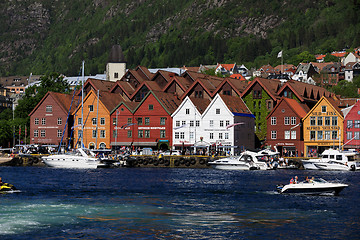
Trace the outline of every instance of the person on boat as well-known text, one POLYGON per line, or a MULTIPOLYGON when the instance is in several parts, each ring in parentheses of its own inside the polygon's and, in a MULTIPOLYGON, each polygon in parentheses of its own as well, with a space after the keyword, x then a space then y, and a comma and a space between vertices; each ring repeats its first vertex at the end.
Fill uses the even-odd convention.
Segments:
POLYGON ((314 177, 313 177, 308 181, 311 183, 315 182, 314 181, 314 177))
POLYGON ((2 182, 2 178, 0 176, 0 186, 1 186, 5 183, 2 182))
POLYGON ((307 175, 305 181, 305 182, 309 182, 310 180, 307 175))
POLYGON ((299 177, 295 176, 294 184, 297 184, 298 182, 298 178, 299 177))
POLYGON ((294 184, 294 179, 292 178, 291 177, 290 184, 294 184))

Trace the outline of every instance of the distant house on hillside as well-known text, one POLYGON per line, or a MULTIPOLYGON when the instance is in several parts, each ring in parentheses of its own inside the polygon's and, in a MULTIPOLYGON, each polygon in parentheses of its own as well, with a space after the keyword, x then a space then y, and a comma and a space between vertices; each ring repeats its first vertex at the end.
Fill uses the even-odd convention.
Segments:
POLYGON ((218 63, 216 68, 215 70, 215 74, 220 74, 225 75, 229 74, 230 75, 238 73, 238 68, 236 64, 237 63, 231 64, 222 64, 218 63))
POLYGON ((360 62, 350 62, 346 64, 344 69, 345 75, 345 80, 349 81, 353 81, 353 78, 359 76, 360 74, 360 62))

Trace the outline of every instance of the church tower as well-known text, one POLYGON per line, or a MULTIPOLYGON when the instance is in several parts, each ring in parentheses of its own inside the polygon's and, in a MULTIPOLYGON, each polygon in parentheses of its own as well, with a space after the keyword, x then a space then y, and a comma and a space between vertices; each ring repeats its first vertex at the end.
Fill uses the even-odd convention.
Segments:
POLYGON ((106 66, 106 80, 111 81, 115 82, 123 77, 126 71, 126 62, 120 45, 113 45, 111 49, 107 65, 106 66))

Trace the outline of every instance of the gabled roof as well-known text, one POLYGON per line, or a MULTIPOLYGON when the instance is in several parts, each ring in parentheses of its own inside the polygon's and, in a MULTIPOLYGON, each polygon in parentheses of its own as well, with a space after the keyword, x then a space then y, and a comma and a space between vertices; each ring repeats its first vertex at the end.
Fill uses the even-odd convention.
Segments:
POLYGON ((274 101, 278 99, 278 95, 277 92, 280 86, 281 82, 280 80, 276 79, 269 79, 261 78, 257 77, 251 82, 250 83, 242 93, 241 97, 242 97, 251 90, 253 86, 257 83, 259 83, 261 86, 269 95, 274 101))
POLYGON ((211 101, 208 99, 202 98, 198 98, 190 97, 190 99, 194 105, 197 109, 200 114, 204 114, 203 113, 206 109, 208 105, 209 105, 211 101))
POLYGON ((123 81, 119 80, 121 81, 116 81, 116 82, 110 90, 110 92, 114 92, 114 91, 117 87, 121 88, 128 97, 129 99, 131 96, 135 91, 136 90, 129 82, 123 81))
POLYGON ((175 76, 171 78, 171 79, 164 88, 163 91, 166 91, 175 81, 179 86, 184 92, 189 88, 192 83, 193 82, 190 82, 185 78, 179 76, 175 76))
POLYGON ((143 66, 139 66, 134 70, 138 72, 141 71, 147 78, 147 80, 149 80, 153 77, 153 73, 152 73, 148 70, 149 69, 143 66))
POLYGON ((264 65, 261 67, 259 69, 260 72, 270 73, 274 73, 275 71, 275 69, 269 64, 265 65, 264 65))
POLYGON ((230 71, 237 65, 235 64, 222 64, 218 63, 218 66, 217 64, 216 69, 220 67, 224 68, 225 70, 230 71))
POLYGON ((343 118, 343 114, 340 108, 338 107, 336 101, 331 98, 330 98, 323 96, 315 105, 309 112, 308 110, 308 112, 303 119, 307 118, 314 110, 315 109, 316 109, 321 102, 325 101, 337 112, 339 113, 337 114, 343 118))
POLYGON ((298 81, 293 80, 289 80, 278 90, 277 95, 280 95, 283 90, 287 87, 291 89, 293 93, 297 96, 300 101, 302 102, 306 99, 317 100, 321 98, 323 96, 330 97, 334 95, 334 94, 326 90, 325 88, 318 86, 298 81), (311 94, 313 94, 313 97, 311 97, 311 94))
POLYGON ((346 51, 342 51, 340 52, 332 52, 331 55, 332 55, 339 58, 345 57, 347 54, 347 52, 346 51))
MULTIPOLYGON (((84 83, 84 88, 85 88, 90 85, 91 85, 93 89, 97 91, 97 90, 104 91, 110 91, 110 90, 113 86, 115 83, 110 81, 104 80, 95 79, 91 78, 87 78, 89 79, 84 83)), ((76 94, 79 95, 81 93, 81 89, 79 89, 76 94)))
POLYGON ((231 78, 237 79, 241 81, 245 81, 246 80, 244 76, 242 74, 236 73, 238 74, 234 74, 230 75, 230 79, 231 78))
POLYGON ((353 67, 356 65, 360 65, 360 63, 358 62, 350 62, 345 65, 345 70, 353 70, 353 67))
POLYGON ((283 97, 276 105, 266 118, 269 118, 283 102, 287 104, 300 119, 304 118, 309 110, 311 110, 304 104, 299 103, 294 99, 292 99, 283 97))
POLYGON ((170 115, 176 110, 181 103, 181 100, 177 98, 177 97, 170 93, 166 93, 161 91, 156 91, 150 90, 140 103, 137 106, 134 110, 134 112, 137 110, 150 95, 153 95, 157 100, 163 107, 166 112, 170 115))
POLYGON ((216 89, 213 93, 213 96, 219 92, 226 83, 228 83, 236 93, 240 96, 241 96, 241 94, 248 85, 248 83, 244 81, 240 81, 236 79, 230 78, 224 78, 224 79, 216 89))
POLYGON ((315 55, 316 60, 321 60, 327 56, 324 54, 317 54, 319 55, 315 55))
MULTIPOLYGON (((73 95, 71 94, 66 94, 62 93, 52 92, 48 91, 45 95, 35 107, 29 114, 28 116, 31 116, 48 97, 52 97, 57 103, 64 112, 64 113, 68 113, 70 108, 71 102, 73 95)), ((71 105, 72 109, 75 109, 78 102, 79 97, 75 96, 74 97, 73 104, 71 105)))
POLYGON ((355 104, 347 108, 342 110, 344 117, 345 118, 348 113, 356 111, 359 111, 360 107, 360 98, 355 104))
POLYGON ((284 65, 279 65, 274 68, 275 70, 275 71, 279 72, 283 71, 282 72, 292 71, 290 72, 296 71, 296 67, 294 65, 290 64, 282 64, 284 65))
POLYGON ((242 97, 238 97, 232 96, 219 94, 219 95, 232 113, 233 113, 252 114, 250 110, 241 98, 242 97))
POLYGON ((137 107, 139 103, 138 102, 130 101, 132 102, 126 101, 123 101, 119 102, 117 106, 113 108, 113 110, 109 113, 112 114, 117 110, 115 109, 117 109, 122 105, 123 105, 132 113, 134 112, 137 107))

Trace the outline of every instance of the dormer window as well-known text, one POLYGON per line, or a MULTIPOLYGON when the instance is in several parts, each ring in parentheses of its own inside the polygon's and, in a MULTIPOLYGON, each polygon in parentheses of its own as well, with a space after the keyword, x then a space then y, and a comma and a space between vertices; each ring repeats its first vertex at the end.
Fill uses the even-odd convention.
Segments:
POLYGON ((52 112, 52 105, 47 105, 46 108, 46 112, 52 112))
POLYGON ((119 77, 117 72, 114 73, 114 78, 117 79, 119 77))

